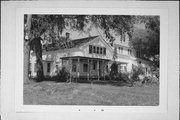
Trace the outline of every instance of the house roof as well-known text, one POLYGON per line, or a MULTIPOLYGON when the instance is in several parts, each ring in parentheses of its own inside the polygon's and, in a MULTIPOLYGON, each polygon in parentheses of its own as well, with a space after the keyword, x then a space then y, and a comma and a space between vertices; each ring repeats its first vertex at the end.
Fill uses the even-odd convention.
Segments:
POLYGON ((91 36, 93 37, 88 37, 79 39, 71 40, 67 42, 63 41, 65 42, 62 41, 58 43, 58 45, 47 49, 49 50, 47 51, 50 51, 62 49, 68 49, 77 48, 93 40, 99 36, 91 36))
POLYGON ((93 37, 89 37, 78 39, 72 40, 73 47, 78 47, 83 45, 93 40, 97 37, 99 36, 91 36, 93 37))

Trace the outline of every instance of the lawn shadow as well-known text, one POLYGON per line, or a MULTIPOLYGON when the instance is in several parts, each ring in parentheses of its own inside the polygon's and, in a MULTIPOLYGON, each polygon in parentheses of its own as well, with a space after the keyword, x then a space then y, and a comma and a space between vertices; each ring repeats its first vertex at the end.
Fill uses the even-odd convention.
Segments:
MULTIPOLYGON (((47 77, 42 81, 49 81, 59 83, 71 83, 69 82, 76 83, 82 83, 91 84, 104 85, 108 85, 120 87, 126 86, 131 87, 133 86, 133 84, 129 82, 124 81, 120 81, 106 80, 88 79, 90 80, 86 79, 83 79, 73 78, 70 80, 62 80, 60 81, 56 79, 58 78, 54 77, 47 77)), ((30 79, 34 82, 38 82, 34 79, 30 79)))

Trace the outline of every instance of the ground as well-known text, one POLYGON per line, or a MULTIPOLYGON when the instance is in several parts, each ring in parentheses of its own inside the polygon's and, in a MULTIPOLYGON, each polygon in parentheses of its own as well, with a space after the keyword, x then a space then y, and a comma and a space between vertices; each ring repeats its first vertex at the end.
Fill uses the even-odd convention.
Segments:
POLYGON ((24 85, 24 104, 47 105, 138 105, 142 106, 144 105, 151 106, 155 106, 159 104, 159 90, 158 86, 138 86, 134 87, 120 86, 116 86, 108 84, 102 84, 80 83, 66 83, 60 82, 60 83, 44 81, 45 82, 36 83, 34 82, 27 84, 24 85))

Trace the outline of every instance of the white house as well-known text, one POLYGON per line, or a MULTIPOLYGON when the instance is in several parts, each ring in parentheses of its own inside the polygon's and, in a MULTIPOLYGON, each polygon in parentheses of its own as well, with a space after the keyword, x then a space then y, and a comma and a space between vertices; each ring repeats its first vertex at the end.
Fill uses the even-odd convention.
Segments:
MULTIPOLYGON (((138 52, 128 46, 128 39, 127 41, 123 40, 120 40, 119 43, 115 41, 114 45, 112 46, 108 43, 100 36, 94 36, 92 37, 88 37, 74 40, 70 40, 68 43, 70 44, 63 44, 66 46, 70 46, 68 47, 61 47, 58 49, 54 50, 50 50, 46 51, 44 49, 42 54, 44 74, 46 76, 52 76, 56 74, 57 69, 61 69, 62 67, 66 67, 73 77, 95 77, 99 79, 100 78, 105 76, 109 71, 110 66, 113 60, 113 55, 115 47, 117 51, 117 56, 116 61, 119 65, 121 72, 131 72, 133 65, 136 65, 141 64, 148 69, 148 61, 143 60, 139 58, 138 59, 139 54, 138 52)), ((36 75, 36 68, 35 70, 36 59, 35 55, 32 51, 30 58, 31 70, 31 76, 35 77, 36 75)))

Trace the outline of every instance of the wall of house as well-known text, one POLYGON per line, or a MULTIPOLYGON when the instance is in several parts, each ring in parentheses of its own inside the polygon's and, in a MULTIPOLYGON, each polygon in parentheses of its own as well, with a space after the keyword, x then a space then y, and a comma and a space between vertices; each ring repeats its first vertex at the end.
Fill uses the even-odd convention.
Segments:
MULTIPOLYGON (((43 52, 42 58, 43 58, 44 75, 46 76, 48 75, 53 76, 55 72, 56 68, 56 64, 61 69, 63 65, 62 64, 62 59, 59 59, 63 57, 78 56, 87 57, 97 59, 105 59, 112 60, 113 56, 113 49, 108 46, 99 38, 97 38, 97 40, 93 42, 86 46, 83 46, 79 48, 71 49, 66 49, 62 50, 54 51, 43 52), (93 53, 89 53, 89 49, 89 45, 98 46, 98 47, 102 47, 106 48, 106 55, 93 53), (51 64, 49 74, 47 71, 47 63, 50 62, 51 64)), ((122 66, 126 66, 127 72, 131 72, 132 68, 133 65, 137 66, 139 61, 141 61, 142 66, 146 67, 149 69, 148 63, 144 60, 138 59, 134 56, 136 56, 136 51, 132 49, 132 55, 129 55, 128 52, 129 47, 124 46, 123 49, 123 53, 120 52, 118 48, 118 58, 115 60, 122 64, 122 66)), ((36 76, 35 66, 36 60, 36 58, 34 54, 32 52, 31 57, 31 76, 36 76)), ((88 74, 87 72, 83 72, 83 64, 88 62, 86 61, 81 61, 80 64, 80 76, 87 76, 88 74)), ((90 67, 91 68, 91 72, 90 75, 93 76, 97 76, 98 74, 97 69, 95 70, 92 69, 92 63, 90 67)), ((108 64, 110 69, 110 66, 111 65, 106 62, 105 66, 102 68, 102 72, 104 68, 105 75, 106 73, 107 75, 106 64, 108 64)), ((67 62, 65 66, 70 70, 70 63, 67 62)), ((77 76, 77 72, 73 72, 71 73, 75 76, 77 76)), ((115 46, 118 47, 120 46, 115 46)), ((122 47, 121 45, 120 47, 122 47)))
POLYGON ((84 46, 81 48, 82 52, 82 56, 93 58, 106 59, 112 59, 113 55, 112 54, 112 49, 108 47, 110 46, 104 45, 108 43, 103 43, 103 40, 100 40, 100 38, 97 38, 95 42, 94 40, 91 44, 90 42, 87 46, 84 46), (89 53, 89 45, 92 45, 93 46, 106 48, 106 55, 94 53, 89 53))

